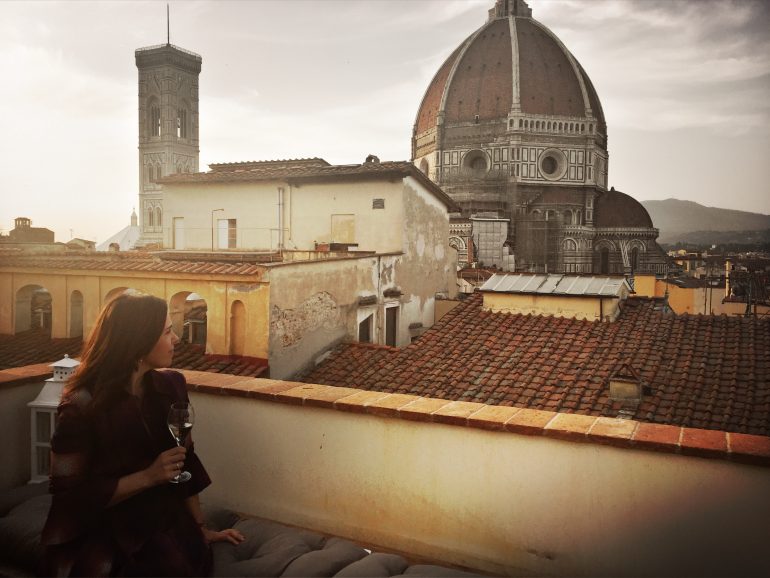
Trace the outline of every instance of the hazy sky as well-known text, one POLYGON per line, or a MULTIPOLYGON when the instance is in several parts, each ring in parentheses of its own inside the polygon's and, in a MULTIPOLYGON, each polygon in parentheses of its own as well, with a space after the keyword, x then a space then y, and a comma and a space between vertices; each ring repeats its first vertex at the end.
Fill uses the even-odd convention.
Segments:
MULTIPOLYGON (((432 76, 451 51, 484 22, 494 0, 375 0, 171 2, 171 43, 203 55, 200 82, 200 168, 206 171, 208 163, 321 156, 333 164, 360 162, 371 152, 386 160, 409 160, 411 131, 419 103, 432 76)), ((609 127, 609 184, 642 200, 675 197, 707 205, 770 213, 770 2, 743 0, 530 0, 533 16, 553 30, 583 65, 599 93, 609 127)), ((53 229, 59 242, 75 236, 100 242, 127 225, 138 194, 136 48, 166 42, 165 2, 42 2, 5 0, 0 5, 0 228, 7 233, 17 216, 31 217, 34 225, 53 229)))

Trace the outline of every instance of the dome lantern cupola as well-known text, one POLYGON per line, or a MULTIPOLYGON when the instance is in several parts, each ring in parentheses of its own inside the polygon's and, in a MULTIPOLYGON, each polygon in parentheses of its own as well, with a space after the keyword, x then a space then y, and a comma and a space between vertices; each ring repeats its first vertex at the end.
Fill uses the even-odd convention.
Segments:
POLYGON ((496 18, 502 18, 510 16, 530 17, 532 16, 532 12, 525 0, 497 0, 494 7, 489 10, 489 19, 490 21, 496 18))

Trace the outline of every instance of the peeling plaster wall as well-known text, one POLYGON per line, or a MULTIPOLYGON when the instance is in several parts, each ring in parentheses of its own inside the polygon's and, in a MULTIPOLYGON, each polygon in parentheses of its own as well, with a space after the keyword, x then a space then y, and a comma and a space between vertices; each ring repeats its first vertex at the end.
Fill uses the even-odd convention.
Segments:
POLYGON ((399 305, 396 340, 398 346, 409 345, 412 335, 410 324, 428 328, 433 324, 435 296, 438 291, 452 297, 456 294, 455 285, 456 252, 448 247, 448 219, 444 205, 431 202, 433 196, 417 188, 403 186, 404 213, 408 218, 400 234, 406 253, 270 266, 270 376, 276 379, 286 379, 308 367, 318 356, 343 340, 356 340, 358 336, 358 310, 374 313, 373 338, 377 343, 386 343, 385 310, 392 305, 399 305), (376 304, 358 306, 361 297, 376 297, 376 304), (386 296, 388 289, 397 291, 386 296))
MULTIPOLYGON (((403 195, 405 222, 402 232, 404 255, 396 265, 396 274, 403 286, 404 296, 404 310, 411 323, 418 321, 426 328, 432 326, 434 319, 435 294, 440 292, 451 299, 457 295, 456 271, 457 263, 457 251, 448 245, 449 233, 449 221, 446 207, 437 198, 427 191, 414 179, 410 177, 404 180, 403 195)), ((408 339, 408 324, 404 324, 406 333, 404 337, 408 339)))
POLYGON ((311 364, 318 355, 345 339, 353 339, 357 333, 357 314, 359 297, 377 294, 377 272, 378 257, 308 262, 272 267, 270 273, 270 327, 269 350, 270 376, 275 379, 285 379, 311 364))

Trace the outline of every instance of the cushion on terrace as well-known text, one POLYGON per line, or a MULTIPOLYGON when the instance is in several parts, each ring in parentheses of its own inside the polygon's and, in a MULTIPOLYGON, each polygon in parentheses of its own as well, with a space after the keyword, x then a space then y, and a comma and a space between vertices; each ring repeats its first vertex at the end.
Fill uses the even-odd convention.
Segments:
POLYGON ((0 562, 5 566, 26 569, 27 573, 34 574, 42 557, 43 550, 39 542, 39 537, 46 519, 52 498, 47 492, 47 484, 31 484, 6 492, 0 492, 0 542, 0 562))
MULTIPOLYGON (((395 554, 373 553, 345 539, 325 536, 309 531, 290 527, 271 521, 241 516, 227 510, 209 508, 203 507, 208 527, 219 530, 231 527, 237 528, 246 538, 241 544, 217 543, 212 546, 214 562, 214 576, 259 576, 368 578, 397 576, 426 577, 450 576, 467 577, 475 575, 437 566, 419 565, 410 567, 406 559, 395 554)), ((47 483, 25 486, 0 493, 0 576, 33 576, 43 555, 39 539, 52 499, 47 492, 47 483)))

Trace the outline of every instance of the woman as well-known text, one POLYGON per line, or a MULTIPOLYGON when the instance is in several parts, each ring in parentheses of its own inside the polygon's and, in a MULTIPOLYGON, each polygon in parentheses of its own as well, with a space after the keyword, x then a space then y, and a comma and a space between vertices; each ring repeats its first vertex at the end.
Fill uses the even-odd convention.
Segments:
POLYGON ((80 365, 65 389, 58 410, 58 423, 52 439, 51 487, 52 503, 41 541, 47 546, 43 574, 61 576, 204 576, 211 572, 211 560, 208 544, 217 541, 242 542, 243 536, 235 529, 213 532, 204 526, 198 495, 211 481, 194 451, 189 435, 183 448, 177 446, 166 425, 170 404, 188 399, 183 375, 172 371, 155 371, 171 364, 178 337, 173 332, 165 301, 150 295, 122 295, 110 302, 102 311, 82 353, 80 365), (184 467, 193 474, 187 483, 169 483, 184 467))

